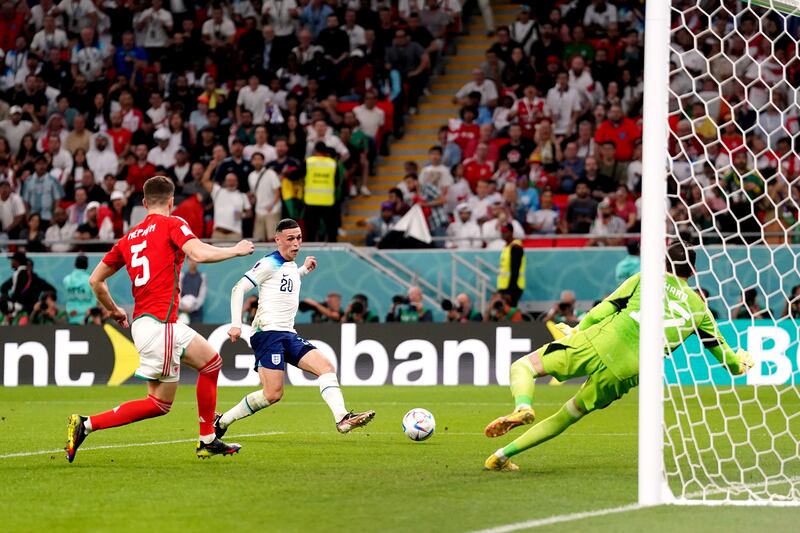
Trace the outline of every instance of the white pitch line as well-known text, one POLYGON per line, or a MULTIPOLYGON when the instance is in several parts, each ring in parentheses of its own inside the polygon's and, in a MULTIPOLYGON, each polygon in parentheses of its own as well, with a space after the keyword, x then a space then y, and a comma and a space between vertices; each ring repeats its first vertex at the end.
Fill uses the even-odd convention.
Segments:
MULTIPOLYGON (((82 452, 107 449, 116 449, 138 447, 143 447, 185 443, 196 442, 198 439, 180 439, 176 440, 143 442, 141 443, 132 443, 92 446, 79 449, 82 452)), ((52 454, 64 452, 63 448, 59 449, 43 450, 28 452, 17 452, 8 454, 0 455, 0 459, 52 454)), ((245 434, 235 436, 235 438, 240 438, 281 435, 287 434, 287 432, 278 431, 276 432, 268 432, 245 434)))
MULTIPOLYGON (((96 450, 154 446, 196 442, 198 439, 177 439, 179 440, 156 441, 137 443, 114 444, 84 447, 80 448, 81 452, 96 450)), ((332 435, 334 432, 305 432, 273 431, 266 432, 243 434, 229 436, 233 439, 268 436, 297 435, 332 435)), ((63 452, 64 448, 57 449, 20 452, 16 452, 0 455, 0 460, 5 459, 43 455, 63 452)), ((636 433, 569 433, 568 437, 586 438, 632 436, 636 436, 636 433)), ((436 435, 465 436, 482 436, 483 432, 464 432, 442 431, 436 435)), ((386 432, 364 431, 370 435, 395 436, 401 435, 401 432, 386 432)))
POLYGON ((473 533, 505 533, 525 529, 540 527, 555 524, 575 521, 590 518, 633 511, 637 510, 641 508, 638 504, 631 504, 623 506, 569 514, 557 515, 545 518, 514 523, 470 532, 473 533))

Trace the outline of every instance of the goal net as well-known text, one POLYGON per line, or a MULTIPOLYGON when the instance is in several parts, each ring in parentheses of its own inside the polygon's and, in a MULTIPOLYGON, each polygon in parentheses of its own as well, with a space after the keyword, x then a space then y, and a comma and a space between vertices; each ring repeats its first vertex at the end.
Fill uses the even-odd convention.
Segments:
POLYGON ((670 17, 668 93, 667 242, 683 242, 697 251, 696 276, 689 282, 705 293, 707 302, 731 347, 749 350, 757 365, 745 376, 734 378, 702 347, 696 336, 665 359, 663 402, 663 450, 667 500, 682 503, 800 504, 800 394, 795 382, 798 370, 798 318, 800 314, 800 257, 798 213, 800 202, 800 92, 800 0, 672 0, 670 17))

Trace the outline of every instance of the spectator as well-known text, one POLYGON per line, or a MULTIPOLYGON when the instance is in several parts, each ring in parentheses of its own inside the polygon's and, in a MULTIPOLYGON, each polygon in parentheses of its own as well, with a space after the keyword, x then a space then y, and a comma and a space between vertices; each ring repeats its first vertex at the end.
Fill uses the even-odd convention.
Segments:
POLYGON ((66 210, 60 207, 56 207, 53 213, 53 217, 50 225, 45 232, 44 244, 48 247, 51 252, 65 253, 74 250, 73 244, 66 242, 73 240, 78 225, 70 223, 66 210))
POLYGON ((518 178, 516 182, 516 193, 518 201, 517 218, 518 218, 524 221, 528 212, 539 208, 540 199, 538 190, 532 187, 528 176, 523 175, 518 178))
POLYGON ((0 177, 0 236, 5 236, 13 239, 19 232, 23 226, 26 212, 24 203, 20 195, 12 191, 9 181, 0 177))
POLYGON ((557 208, 554 207, 552 191, 548 189, 542 192, 540 199, 540 205, 537 209, 528 211, 526 215, 526 221, 531 232, 535 234, 554 234, 560 232, 564 232, 563 221, 557 208))
POLYGON ((494 201, 490 211, 492 217, 481 224, 481 235, 483 240, 486 244, 487 249, 502 250, 508 244, 504 236, 506 226, 510 226, 512 236, 519 238, 524 237, 524 230, 520 224, 509 214, 509 210, 504 204, 502 200, 494 201))
POLYGON ((300 22, 305 26, 309 28, 314 39, 316 39, 322 31, 326 28, 328 16, 334 13, 330 6, 326 4, 321 0, 311 0, 302 11, 300 14, 300 22))
POLYGON ((64 195, 62 187, 47 170, 48 164, 47 159, 43 156, 38 156, 35 161, 34 166, 34 172, 24 183, 22 189, 22 197, 25 202, 28 213, 40 215, 45 230, 49 224, 56 204, 64 195))
POLYGON ((393 297, 392 304, 386 318, 387 322, 415 323, 418 322, 433 322, 433 315, 431 310, 425 308, 422 291, 419 287, 411 286, 407 292, 407 296, 397 296, 393 297))
POLYGON ((345 11, 344 18, 344 24, 340 27, 348 36, 350 48, 351 53, 352 52, 366 44, 365 29, 357 23, 356 10, 349 8, 345 11))
POLYGON ((395 203, 388 201, 381 202, 381 212, 379 216, 372 218, 363 224, 366 226, 368 232, 366 238, 366 246, 376 246, 381 239, 390 231, 392 227, 400 218, 395 212, 395 203))
POLYGON ((385 68, 390 71, 397 70, 403 81, 409 85, 407 100, 409 114, 414 115, 417 111, 418 100, 424 88, 427 84, 430 59, 427 53, 418 43, 411 42, 405 30, 399 28, 395 33, 393 44, 387 48, 385 56, 385 68))
POLYGON ((574 133, 578 116, 582 109, 581 102, 581 96, 575 89, 570 86, 568 73, 562 71, 557 74, 556 81, 556 86, 550 89, 547 94, 544 105, 544 111, 546 116, 550 117, 553 121, 553 126, 554 134, 558 137, 562 137, 570 135, 574 133))
POLYGON ((611 192, 620 184, 624 184, 627 178, 627 165, 619 160, 616 154, 616 147, 614 141, 604 141, 600 147, 600 154, 597 160, 598 170, 598 174, 602 177, 602 181, 605 185, 604 192, 611 192), (605 189, 612 189, 607 191, 605 189))
POLYGON ((252 158, 255 153, 261 153, 265 165, 276 159, 277 155, 274 147, 268 143, 268 129, 264 126, 257 126, 255 129, 255 134, 254 143, 244 147, 243 152, 244 159, 252 161, 252 158))
POLYGON ((618 284, 620 284, 633 275, 639 272, 641 267, 640 254, 640 244, 639 240, 630 240, 626 243, 627 253, 626 257, 619 261, 615 268, 615 278, 618 284))
POLYGON ((81 149, 88 152, 90 145, 90 140, 92 136, 92 132, 86 129, 86 116, 78 114, 73 121, 73 129, 66 137, 64 143, 64 148, 71 153, 74 153, 76 150, 81 149))
POLYGON ((531 7, 527 5, 522 5, 518 14, 517 19, 509 28, 509 35, 511 39, 519 43, 520 47, 524 54, 530 56, 533 43, 537 42, 538 38, 537 23, 530 18, 530 13, 531 7))
MULTIPOLYGON (((782 318, 786 317, 795 318, 800 317, 800 285, 795 285, 792 289, 781 316, 782 318)), ((706 292, 706 300, 708 299, 706 292)))
POLYGON ((302 302, 308 307, 304 310, 312 310, 312 323, 340 322, 344 315, 344 311, 341 306, 341 295, 336 292, 328 292, 324 303, 317 302, 309 298, 303 299, 302 302))
POLYGON ((554 303, 544 316, 542 320, 558 323, 576 324, 579 320, 575 307, 576 305, 576 297, 574 292, 570 290, 563 290, 560 295, 559 301, 554 303))
POLYGON ((481 94, 480 105, 493 108, 497 105, 498 93, 495 84, 491 81, 487 80, 484 73, 481 69, 475 69, 472 71, 473 77, 473 81, 468 82, 458 90, 453 99, 453 104, 468 105, 467 96, 473 92, 477 92, 481 94))
POLYGON ((620 246, 625 238, 617 236, 626 233, 625 222, 614 214, 613 207, 608 199, 604 199, 598 206, 598 217, 593 221, 590 233, 592 238, 589 244, 592 246, 620 246), (613 238, 612 235, 618 235, 613 238))
MULTIPOLYGON (((66 293, 66 313, 69 324, 83 324, 89 309, 96 305, 96 300, 93 292, 89 284, 88 259, 85 255, 78 255, 75 260, 75 267, 73 271, 63 278, 63 286, 66 293)), ((48 311, 50 305, 48 301, 48 311)))
POLYGON ((369 309, 367 296, 363 294, 355 294, 345 310, 341 320, 344 323, 378 323, 379 319, 378 315, 369 309))
POLYGON ((75 38, 84 28, 97 27, 98 17, 97 10, 91 0, 63 0, 58 4, 57 13, 65 15, 66 23, 65 27, 70 38, 75 38))
POLYGON ((463 323, 472 322, 483 322, 483 317, 479 310, 473 309, 473 304, 471 298, 465 293, 461 293, 456 296, 454 303, 449 300, 443 300, 442 307, 446 313, 446 321, 463 323))
POLYGON ((470 209, 474 216, 477 223, 481 225, 494 216, 491 211, 493 205, 502 200, 500 195, 495 192, 491 192, 492 187, 491 180, 482 179, 478 181, 476 188, 476 195, 470 198, 468 202, 470 209))
POLYGON ((603 34, 608 30, 610 25, 618 23, 617 12, 617 8, 614 4, 610 3, 605 0, 592 0, 591 4, 585 10, 582 24, 594 34, 603 34))
POLYGON ((522 130, 518 124, 512 124, 509 128, 508 132, 510 141, 501 148, 499 154, 500 161, 508 161, 512 168, 518 171, 522 170, 526 165, 529 158, 535 147, 532 140, 522 137, 522 130))
POLYGON ((23 252, 16 252, 10 257, 12 276, 0 286, 0 294, 5 295, 11 306, 10 314, 16 314, 22 312, 28 314, 32 311, 43 291, 51 291, 55 294, 55 289, 33 272, 32 264, 23 252))
POLYGON ((101 132, 91 136, 91 145, 86 155, 88 165, 92 172, 98 179, 102 176, 109 174, 116 175, 118 171, 119 160, 117 155, 110 145, 110 140, 108 134, 101 132))
POLYGON ((205 179, 205 187, 212 199, 214 210, 214 222, 212 238, 224 240, 241 240, 243 233, 242 220, 252 215, 251 204, 246 194, 237 189, 238 179, 235 173, 230 172, 224 177, 223 187, 209 179, 205 179))
POLYGON ((271 241, 275 234, 275 229, 281 217, 281 185, 279 176, 275 171, 264 166, 265 159, 261 152, 254 152, 251 161, 254 170, 247 176, 250 189, 249 198, 250 202, 254 207, 255 218, 253 232, 253 238, 257 241, 271 241))
POLYGON ((630 200, 628 189, 622 184, 613 195, 609 195, 611 200, 614 214, 625 222, 626 226, 626 233, 632 233, 638 231, 639 221, 638 210, 634 202, 630 200))
POLYGON ((373 143, 377 141, 379 131, 385 124, 385 112, 377 106, 377 94, 373 91, 368 91, 365 96, 364 103, 354 108, 353 112, 358 120, 360 129, 370 138, 373 143))
MULTIPOLYGON (((420 183, 416 174, 407 174, 403 180, 411 198, 412 203, 418 203, 426 212, 428 225, 430 232, 433 237, 442 237, 446 235, 446 228, 449 223, 449 219, 444 207, 446 203, 446 197, 442 192, 438 184, 439 176, 434 172, 427 183, 423 184, 420 183)), ((436 240, 435 245, 439 247, 445 246, 443 240, 436 240)))
POLYGON ((563 154, 563 158, 560 164, 558 174, 560 185, 560 191, 566 193, 570 193, 574 192, 577 182, 584 177, 584 159, 578 156, 578 146, 576 142, 567 142, 563 154))
POLYGON ((464 168, 464 177, 474 193, 477 189, 477 183, 481 180, 487 180, 491 178, 495 170, 494 165, 488 158, 489 148, 488 144, 484 143, 478 143, 474 156, 465 160, 463 164, 464 168))
POLYGON ((520 310, 510 302, 510 295, 497 292, 492 295, 485 312, 483 320, 493 322, 522 322, 524 318, 520 310))
MULTIPOLYGON (((80 37, 78 43, 73 48, 71 54, 72 76, 75 80, 80 74, 91 84, 101 81, 105 67, 110 66, 110 60, 107 47, 104 43, 97 39, 96 33, 93 27, 85 27, 80 30, 80 37)), ((79 0, 80 3, 84 2, 91 3, 88 0, 79 0)))
POLYGON ((739 319, 748 320, 760 318, 767 314, 768 309, 762 308, 761 304, 758 301, 758 295, 755 288, 744 290, 742 302, 735 309, 732 315, 732 319, 739 319))
POLYGON ((71 154, 61 146, 61 140, 59 136, 54 134, 48 137, 46 153, 49 160, 52 174, 58 177, 60 181, 65 181, 72 172, 73 166, 73 160, 71 154))
MULTIPOLYGON (((98 239, 99 233, 99 227, 98 214, 100 206, 98 202, 90 202, 86 205, 84 222, 78 225, 76 230, 75 239, 85 241, 98 239)), ((82 245, 83 252, 97 251, 97 245, 82 245)))
POLYGON ((164 171, 172 167, 175 163, 175 150, 170 145, 170 131, 166 128, 159 128, 154 135, 154 139, 158 145, 149 150, 147 157, 147 161, 155 167, 164 171))
MULTIPOLYGON (((34 126, 34 122, 27 120, 22 120, 23 112, 22 106, 14 105, 9 108, 9 117, 4 120, 0 121, 0 135, 8 141, 10 150, 14 153, 19 151, 22 138, 33 130, 34 126)), ((36 115, 34 114, 32 119, 36 120, 36 115)))
POLYGON ((621 106, 617 105, 612 105, 608 113, 608 118, 600 124, 595 135, 595 141, 600 144, 609 141, 613 142, 616 148, 616 157, 621 161, 625 162, 630 161, 633 155, 634 144, 637 139, 641 137, 641 129, 634 121, 628 118, 624 117, 621 106))
POLYGON ((346 161, 349 157, 349 152, 340 139, 335 133, 327 124, 323 118, 314 120, 313 126, 306 139, 306 156, 309 157, 315 152, 317 143, 320 141, 325 145, 326 151, 333 150, 339 157, 340 161, 346 161))
POLYGON ((30 323, 36 325, 66 325, 68 322, 68 314, 59 308, 56 301, 55 292, 51 291, 45 291, 34 305, 30 317, 30 323))
POLYGON ((81 187, 75 189, 75 202, 67 208, 67 215, 69 223, 73 225, 78 226, 85 222, 88 200, 87 192, 81 187))
POLYGON ((325 28, 320 31, 317 40, 317 44, 324 50, 325 56, 333 65, 337 67, 341 65, 347 58, 351 49, 350 39, 347 33, 338 26, 340 26, 338 16, 331 12, 325 19, 325 28))
POLYGON ((462 249, 479 249, 483 247, 481 228, 472 217, 472 213, 468 204, 463 203, 456 206, 456 219, 447 227, 447 235, 450 239, 447 244, 447 248, 462 249))
POLYGON ((570 197, 567 208, 566 219, 568 226, 569 233, 576 234, 582 234, 589 233, 593 222, 597 214, 598 204, 590 195, 590 190, 586 181, 579 181, 576 186, 575 194, 570 197))
POLYGON ((448 167, 442 164, 442 156, 443 152, 441 146, 434 146, 429 149, 429 164, 424 166, 419 175, 419 180, 420 186, 424 187, 427 183, 436 186, 441 194, 446 197, 449 187, 453 185, 453 178, 448 167))
POLYGON ((179 306, 180 313, 186 315, 184 319, 191 323, 203 323, 203 308, 207 292, 207 279, 206 275, 198 271, 198 263, 188 258, 187 263, 189 269, 181 273, 180 284, 180 292, 181 296, 179 306))
POLYGON ((304 189, 306 232, 308 240, 312 242, 318 242, 321 221, 324 225, 325 231, 325 237, 328 242, 337 242, 338 224, 340 208, 337 204, 337 192, 341 185, 341 174, 334 159, 328 156, 328 149, 323 141, 318 141, 314 148, 314 154, 305 161, 306 171, 304 189))
POLYGON ((252 113, 254 125, 263 125, 266 121, 266 117, 265 113, 271 96, 269 89, 264 85, 260 83, 259 77, 255 74, 251 74, 248 79, 248 85, 244 87, 239 91, 236 103, 236 116, 237 122, 241 122, 241 112, 246 109, 252 113))
POLYGON ((235 137, 231 142, 230 147, 230 156, 221 160, 216 168, 213 180, 219 184, 226 180, 228 175, 232 173, 237 179, 237 187, 239 191, 245 193, 249 191, 248 177, 253 168, 251 163, 243 157, 244 147, 242 141, 235 137))

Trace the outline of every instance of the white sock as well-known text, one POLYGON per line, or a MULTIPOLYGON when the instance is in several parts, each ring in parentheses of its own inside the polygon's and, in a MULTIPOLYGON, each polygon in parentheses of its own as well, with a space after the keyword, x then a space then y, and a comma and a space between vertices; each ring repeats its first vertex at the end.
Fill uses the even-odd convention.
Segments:
POLYGON ((200 441, 204 443, 205 444, 209 444, 215 440, 216 436, 215 434, 211 434, 209 435, 200 435, 200 441))
POLYGON ((247 395, 235 406, 226 412, 220 419, 219 424, 222 428, 226 428, 235 421, 249 416, 269 406, 269 402, 265 398, 262 390, 257 390, 247 395))
POLYGON ((90 418, 87 418, 83 423, 84 428, 87 434, 91 433, 92 432, 92 428, 90 420, 90 418))
POLYGON ((504 462, 508 459, 504 454, 503 452, 504 448, 499 448, 494 454, 497 458, 504 462))
POLYGON ((520 404, 516 407, 515 412, 524 409, 530 409, 533 407, 529 404, 520 404))
POLYGON ((335 373, 327 373, 319 376, 318 381, 321 395, 333 414, 334 418, 337 423, 348 413, 338 381, 335 373))

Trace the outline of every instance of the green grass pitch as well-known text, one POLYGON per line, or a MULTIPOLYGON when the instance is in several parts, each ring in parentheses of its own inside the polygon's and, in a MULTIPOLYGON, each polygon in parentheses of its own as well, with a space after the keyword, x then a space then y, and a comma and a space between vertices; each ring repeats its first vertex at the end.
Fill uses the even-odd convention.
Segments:
MULTIPOLYGON (((516 458, 523 471, 516 473, 482 472, 483 459, 508 439, 489 440, 482 435, 483 425, 512 406, 505 387, 348 388, 344 392, 351 409, 375 408, 377 417, 367 429, 340 436, 316 388, 287 388, 283 402, 239 423, 229 431, 230 439, 244 444, 240 455, 201 461, 194 456, 196 417, 193 386, 182 386, 169 416, 91 435, 71 466, 63 455, 67 415, 73 411, 88 414, 143 395, 144 387, 97 388, 8 388, 0 390, 0 475, 2 520, 5 531, 429 531, 446 532, 467 531, 557 515, 622 506, 636 501, 636 395, 631 395, 608 409, 591 415, 558 438, 516 458), (436 434, 428 441, 415 444, 401 433, 401 415, 414 406, 431 409, 437 420, 436 434), (10 454, 46 451, 22 457, 10 454)), ((536 531, 797 531, 800 527, 800 510, 783 508, 714 508, 658 507, 542 527, 536 531)), ((575 390, 575 386, 537 386, 537 416, 551 415, 575 390)), ((219 408, 231 407, 248 389, 220 389, 219 408)))

